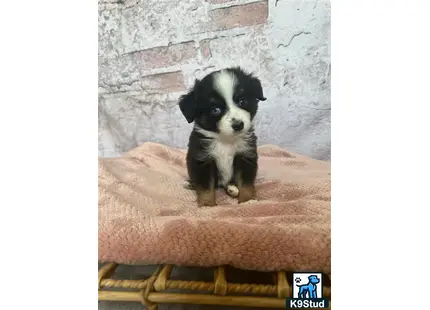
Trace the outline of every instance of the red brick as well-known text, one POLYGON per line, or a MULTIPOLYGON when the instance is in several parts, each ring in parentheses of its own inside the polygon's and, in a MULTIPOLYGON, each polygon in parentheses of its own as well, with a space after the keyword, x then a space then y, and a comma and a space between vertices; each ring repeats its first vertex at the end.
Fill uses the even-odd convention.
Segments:
POLYGON ((150 92, 159 93, 166 93, 170 92, 183 91, 186 89, 182 73, 179 71, 174 72, 164 73, 152 75, 141 77, 141 85, 143 89, 150 92))
POLYGON ((133 57, 137 57, 138 62, 143 61, 143 65, 146 69, 161 68, 170 66, 181 63, 184 61, 195 58, 197 54, 195 43, 192 41, 173 45, 153 48, 136 52, 133 57))
POLYGON ((212 56, 210 46, 210 39, 205 39, 200 42, 200 49, 202 54, 205 59, 211 58, 212 56))
POLYGON ((206 0, 206 2, 214 4, 218 4, 225 3, 233 1, 234 0, 206 0))
POLYGON ((266 22, 268 17, 268 5, 267 1, 261 1, 263 2, 258 2, 246 4, 217 9, 210 11, 209 14, 212 20, 208 26, 209 30, 213 31, 218 30, 222 30, 229 29, 237 27, 243 27, 255 25, 262 24, 266 22))

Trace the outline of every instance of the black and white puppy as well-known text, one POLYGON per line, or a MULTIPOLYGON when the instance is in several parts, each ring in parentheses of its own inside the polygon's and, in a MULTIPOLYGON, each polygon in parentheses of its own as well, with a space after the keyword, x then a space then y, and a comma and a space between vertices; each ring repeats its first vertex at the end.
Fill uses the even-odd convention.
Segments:
POLYGON ((190 185, 196 190, 198 206, 216 206, 216 188, 223 187, 231 197, 238 197, 238 202, 242 203, 256 199, 256 192, 254 184, 258 168, 257 139, 254 132, 253 121, 258 109, 258 102, 266 100, 264 96, 260 80, 252 75, 245 72, 240 68, 236 67, 213 72, 206 76, 201 81, 196 80, 192 89, 180 98, 179 103, 180 108, 188 123, 195 123, 189 139, 188 151, 186 159, 190 185))

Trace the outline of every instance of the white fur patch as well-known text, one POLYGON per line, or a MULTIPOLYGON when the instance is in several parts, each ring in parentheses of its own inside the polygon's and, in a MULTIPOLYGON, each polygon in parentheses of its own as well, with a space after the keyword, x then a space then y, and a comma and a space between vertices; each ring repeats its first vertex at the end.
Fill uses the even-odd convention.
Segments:
POLYGON ((238 190, 237 186, 230 184, 229 186, 228 184, 226 189, 228 194, 233 197, 237 197, 239 193, 239 188, 238 190))
POLYGON ((231 135, 235 134, 235 133, 232 127, 233 119, 242 121, 244 123, 244 127, 243 131, 247 131, 251 126, 251 116, 249 112, 240 108, 235 104, 233 99, 234 93, 234 89, 237 83, 237 80, 235 76, 229 72, 224 70, 222 70, 214 76, 214 87, 222 97, 223 97, 227 107, 227 111, 220 120, 218 124, 218 128, 221 135, 231 135))
POLYGON ((250 199, 252 200, 249 200, 245 202, 241 203, 242 204, 252 204, 258 202, 258 201, 254 199, 250 199))
POLYGON ((236 154, 241 153, 246 153, 251 151, 247 140, 251 137, 251 133, 246 133, 227 137, 220 134, 205 130, 196 125, 195 129, 202 134, 208 137, 212 138, 209 145, 208 144, 207 152, 203 157, 209 157, 214 159, 216 163, 218 171, 218 185, 225 187, 232 178, 233 176, 233 161, 236 154))

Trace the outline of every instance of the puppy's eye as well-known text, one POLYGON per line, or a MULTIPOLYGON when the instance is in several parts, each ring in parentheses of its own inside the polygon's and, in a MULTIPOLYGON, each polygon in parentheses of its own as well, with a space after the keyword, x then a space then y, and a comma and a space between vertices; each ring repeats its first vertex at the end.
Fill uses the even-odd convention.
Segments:
POLYGON ((242 107, 246 106, 247 103, 245 99, 243 98, 241 98, 239 99, 237 105, 238 103, 238 106, 242 107))
POLYGON ((217 116, 221 114, 221 109, 217 107, 213 107, 211 111, 211 113, 215 116, 217 116))

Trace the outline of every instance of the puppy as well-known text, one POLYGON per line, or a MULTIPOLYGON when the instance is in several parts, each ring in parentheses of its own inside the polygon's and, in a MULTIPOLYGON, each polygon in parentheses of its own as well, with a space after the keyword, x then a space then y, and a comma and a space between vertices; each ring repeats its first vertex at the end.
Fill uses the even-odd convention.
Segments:
POLYGON ((256 192, 254 184, 258 168, 257 139, 254 132, 253 121, 258 109, 258 102, 267 100, 264 96, 260 80, 252 75, 243 71, 239 66, 235 68, 228 68, 211 73, 201 80, 196 80, 192 89, 180 98, 179 103, 180 109, 189 124, 194 122, 194 127, 190 135, 186 160, 190 184, 196 192, 198 206, 216 206, 216 188, 224 188, 230 196, 237 197, 240 204, 256 199, 256 192))

